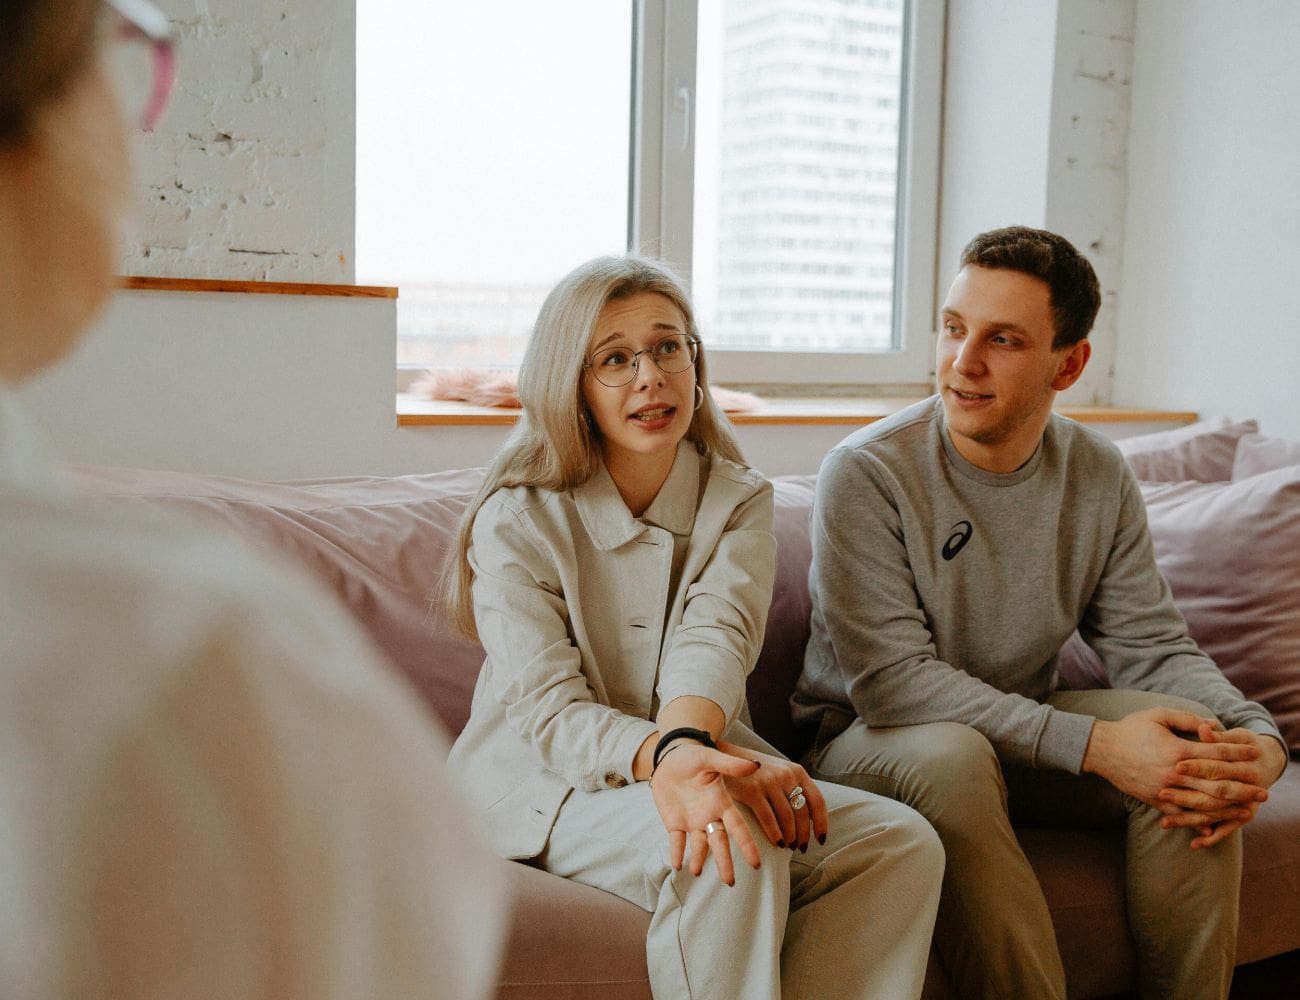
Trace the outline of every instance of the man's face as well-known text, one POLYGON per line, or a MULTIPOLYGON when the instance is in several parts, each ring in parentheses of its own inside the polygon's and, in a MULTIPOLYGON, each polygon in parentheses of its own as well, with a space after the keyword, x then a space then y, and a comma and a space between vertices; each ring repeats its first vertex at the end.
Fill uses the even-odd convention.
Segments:
POLYGON ((1044 431, 1056 392, 1076 381, 1091 351, 1087 341, 1059 350, 1051 349, 1055 333, 1048 286, 1044 281, 1018 271, 965 266, 954 281, 943 306, 936 361, 937 378, 952 443, 965 458, 977 466, 995 472, 1012 472, 1031 457, 1044 431))

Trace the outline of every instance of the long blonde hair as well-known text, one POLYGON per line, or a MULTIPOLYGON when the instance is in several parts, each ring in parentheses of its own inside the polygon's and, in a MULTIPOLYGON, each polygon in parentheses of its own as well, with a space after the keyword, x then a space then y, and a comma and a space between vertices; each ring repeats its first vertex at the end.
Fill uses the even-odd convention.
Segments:
MULTIPOLYGON (((519 371, 519 393, 523 408, 520 420, 488 468, 483 485, 462 516, 455 545, 444 571, 447 617, 467 638, 478 639, 472 604, 473 571, 468 560, 473 521, 486 499, 499 488, 531 486, 560 492, 585 482, 600 467, 601 445, 585 409, 579 383, 597 317, 609 302, 644 292, 663 294, 675 304, 685 318, 687 335, 699 338, 693 312, 682 282, 664 263, 632 254, 594 258, 574 269, 556 285, 543 303, 519 371)), ((706 351, 701 345, 695 366, 696 380, 703 398, 685 435, 701 454, 716 454, 742 464, 744 460, 729 423, 708 391, 706 351)))

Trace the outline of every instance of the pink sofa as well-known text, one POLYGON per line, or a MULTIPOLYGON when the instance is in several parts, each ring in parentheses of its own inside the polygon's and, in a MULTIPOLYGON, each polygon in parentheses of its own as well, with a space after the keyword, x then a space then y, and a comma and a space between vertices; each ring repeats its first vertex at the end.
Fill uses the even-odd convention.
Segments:
MULTIPOLYGON (((74 472, 83 489, 127 501, 192 512, 266 550, 303 564, 337 594, 452 734, 465 723, 481 653, 476 646, 451 633, 431 604, 440 565, 459 515, 480 481, 477 469, 414 476, 269 483, 174 473, 80 467, 74 472)), ((517 893, 515 920, 500 979, 500 998, 649 998, 643 945, 648 914, 611 895, 513 864, 517 893)), ((1300 611, 1288 621, 1268 619, 1268 649, 1290 662, 1253 661, 1251 683, 1268 689, 1287 728, 1294 759, 1270 801, 1247 829, 1238 962, 1247 964, 1292 951, 1291 957, 1266 965, 1264 976, 1285 976, 1268 995, 1290 995, 1300 963, 1300 852, 1300 723, 1300 611)), ((1073 997, 1095 997, 1121 993, 1133 985, 1134 957, 1123 910, 1123 839, 1114 831, 1026 829, 1019 832, 1051 907, 1073 997)), ((790 754, 803 746, 786 706, 807 637, 808 514, 814 483, 812 476, 775 479, 779 565, 767 640, 749 686, 752 713, 759 731, 790 754)), ((1175 559, 1171 581, 1181 602, 1185 592, 1195 609, 1226 595, 1210 616, 1231 635, 1197 635, 1218 656, 1239 646, 1256 622, 1235 591, 1249 568, 1248 542, 1233 541, 1242 496, 1201 497, 1218 519, 1215 537, 1228 540, 1216 558, 1236 558, 1232 568, 1203 563, 1204 553, 1170 550, 1171 544, 1197 548, 1199 534, 1159 521, 1154 507, 1151 522, 1163 563, 1175 559)), ((1266 581, 1300 603, 1300 503, 1300 463, 1290 473, 1265 471, 1291 522, 1268 521, 1269 545, 1289 546, 1289 577, 1266 581)), ((1063 672, 1075 685, 1091 683, 1088 659, 1072 654, 1063 658, 1063 672)), ((932 962, 925 996, 950 996, 939 967, 932 962)), ((1241 491, 1251 517, 1260 518, 1259 483, 1241 491)), ((1225 495, 1234 488, 1230 465, 1222 479, 1195 483, 1192 492, 1218 484, 1225 495)), ((1176 505, 1186 521, 1192 500, 1182 486, 1176 505)), ((1171 503, 1165 487, 1151 486, 1156 502, 1171 503)), ((1193 479, 1185 462, 1176 475, 1193 479)))

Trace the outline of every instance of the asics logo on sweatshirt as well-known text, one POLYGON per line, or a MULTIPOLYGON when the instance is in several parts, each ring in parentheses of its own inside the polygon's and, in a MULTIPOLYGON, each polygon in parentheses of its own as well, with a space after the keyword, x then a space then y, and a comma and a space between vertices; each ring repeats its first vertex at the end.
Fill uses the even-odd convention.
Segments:
POLYGON ((942 548, 941 553, 944 561, 950 561, 960 552, 971 536, 973 529, 970 521, 962 520, 953 525, 951 531, 942 548))

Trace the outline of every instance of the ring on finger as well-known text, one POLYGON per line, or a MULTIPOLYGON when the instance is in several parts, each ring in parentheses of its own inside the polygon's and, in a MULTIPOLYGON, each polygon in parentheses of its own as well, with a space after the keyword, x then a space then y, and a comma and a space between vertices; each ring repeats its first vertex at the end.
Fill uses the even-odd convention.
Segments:
POLYGON ((801 785, 797 785, 786 795, 789 801, 792 809, 797 810, 804 808, 806 804, 806 799, 801 785))
POLYGON ((722 832, 724 828, 720 822, 709 822, 705 828, 706 835, 711 835, 718 832, 722 832))

